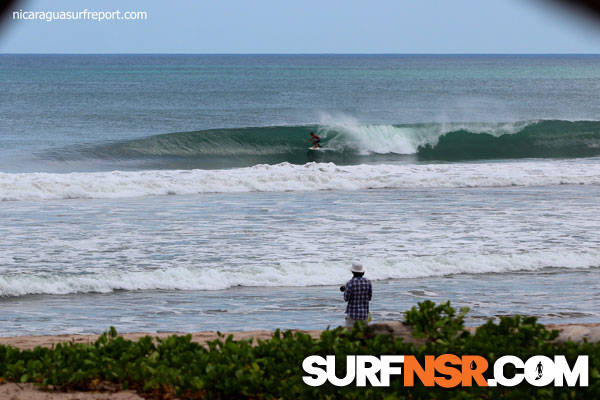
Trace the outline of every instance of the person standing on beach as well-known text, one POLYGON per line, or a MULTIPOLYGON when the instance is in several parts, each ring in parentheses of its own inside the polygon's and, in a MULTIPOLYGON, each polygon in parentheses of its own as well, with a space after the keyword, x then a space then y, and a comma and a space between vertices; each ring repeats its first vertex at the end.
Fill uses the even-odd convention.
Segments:
POLYGON ((343 286, 339 289, 344 293, 344 300, 348 303, 346 309, 345 325, 347 329, 352 329, 354 325, 357 321, 361 321, 368 322, 369 312, 369 302, 372 298, 372 286, 370 281, 364 277, 365 269, 362 264, 355 262, 352 264, 351 271, 353 275, 352 279, 347 282, 345 286, 343 286))

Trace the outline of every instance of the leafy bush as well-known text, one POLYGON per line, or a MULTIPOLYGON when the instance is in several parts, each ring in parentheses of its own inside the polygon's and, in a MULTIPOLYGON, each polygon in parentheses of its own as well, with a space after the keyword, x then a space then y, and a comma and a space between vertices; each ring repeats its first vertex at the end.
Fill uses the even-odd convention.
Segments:
POLYGON ((421 303, 418 303, 418 307, 414 306, 410 310, 405 312, 405 319, 404 323, 412 327, 414 336, 419 337, 426 338, 431 341, 450 340, 454 339, 458 336, 464 334, 464 317, 470 309, 467 307, 462 307, 457 315, 455 309, 451 307, 449 301, 436 306, 434 302, 427 300, 421 303))
POLYGON ((588 343, 553 344, 556 332, 548 331, 533 318, 504 317, 497 323, 490 321, 480 327, 471 335, 463 330, 464 309, 457 313, 447 302, 438 306, 431 302, 424 302, 407 312, 405 323, 414 326, 416 334, 429 339, 422 345, 415 345, 389 335, 375 335, 365 325, 358 325, 351 332, 342 328, 324 331, 318 340, 306 334, 275 331, 272 338, 253 344, 249 341, 236 341, 230 336, 221 336, 204 347, 192 342, 190 335, 154 340, 148 336, 136 341, 125 340, 112 328, 92 344, 61 343, 52 348, 37 348, 33 350, 22 350, 0 345, 0 377, 9 381, 34 383, 59 390, 92 390, 109 383, 134 390, 149 399, 249 399, 529 399, 587 399, 600 398, 600 345, 588 343), (414 354, 421 362, 426 355, 437 355, 445 353, 460 355, 476 354, 485 357, 491 364, 501 355, 512 354, 524 359, 537 354, 547 355, 564 354, 571 363, 579 355, 588 354, 590 361, 590 386, 586 388, 549 387, 537 388, 523 384, 514 388, 459 387, 452 389, 425 387, 420 384, 404 388, 402 378, 392 379, 390 388, 337 387, 327 384, 315 389, 303 383, 302 360, 309 355, 337 355, 338 377, 343 374, 346 355, 414 354))

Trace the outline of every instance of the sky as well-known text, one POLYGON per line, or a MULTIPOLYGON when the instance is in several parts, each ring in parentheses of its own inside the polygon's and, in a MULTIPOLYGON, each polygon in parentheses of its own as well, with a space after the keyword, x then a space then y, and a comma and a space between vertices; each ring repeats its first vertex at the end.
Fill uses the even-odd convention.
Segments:
POLYGON ((11 12, 4 17, 0 29, 0 53, 600 53, 600 28, 593 23, 561 8, 547 6, 540 0, 277 0, 31 0, 18 2, 13 9, 29 11, 114 11, 147 11, 147 20, 129 21, 47 21, 14 20, 11 12))

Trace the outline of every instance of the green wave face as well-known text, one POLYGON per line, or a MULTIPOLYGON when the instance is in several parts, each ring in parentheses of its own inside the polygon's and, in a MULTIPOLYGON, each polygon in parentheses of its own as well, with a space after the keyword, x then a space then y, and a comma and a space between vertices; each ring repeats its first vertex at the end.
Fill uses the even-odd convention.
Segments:
POLYGON ((590 157, 600 155, 600 122, 592 121, 571 122, 567 121, 543 121, 528 125, 516 133, 497 136, 487 133, 474 133, 464 130, 449 132, 441 136, 436 144, 419 145, 418 152, 419 159, 428 160, 448 160, 512 159, 519 158, 567 158, 590 157))
POLYGON ((305 164, 309 162, 333 162, 337 164, 357 164, 374 157, 381 159, 396 159, 397 155, 391 154, 372 155, 368 152, 361 152, 359 144, 340 138, 343 134, 314 125, 303 126, 283 126, 221 129, 163 134, 135 140, 119 142, 77 151, 79 156, 118 160, 145 160, 161 167, 184 168, 228 168, 250 166, 258 164, 275 164, 285 162, 296 164, 305 164), (310 131, 319 134, 323 148, 319 151, 311 150, 310 131))
POLYGON ((553 120, 535 122, 520 122, 508 124, 417 124, 407 125, 299 126, 283 126, 222 129, 165 134, 78 150, 77 156, 103 159, 160 161, 162 166, 177 168, 223 168, 287 162, 295 164, 303 164, 313 161, 341 164, 353 164, 369 162, 381 162, 407 159, 428 161, 433 160, 447 161, 528 158, 566 158, 600 156, 600 121, 580 121, 576 122, 553 120), (318 151, 309 150, 311 130, 322 136, 322 149, 318 151))

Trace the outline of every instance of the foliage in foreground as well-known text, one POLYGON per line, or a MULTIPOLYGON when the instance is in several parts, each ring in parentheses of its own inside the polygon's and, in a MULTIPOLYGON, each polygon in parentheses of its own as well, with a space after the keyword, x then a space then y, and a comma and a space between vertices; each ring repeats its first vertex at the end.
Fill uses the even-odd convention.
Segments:
POLYGON ((552 344, 557 333, 547 330, 532 317, 503 317, 497 324, 490 321, 480 327, 472 335, 464 331, 463 320, 466 308, 457 313, 448 302, 438 305, 426 300, 405 313, 405 323, 414 327, 415 335, 428 339, 423 345, 417 346, 389 336, 372 334, 367 327, 357 326, 351 333, 342 328, 324 331, 317 341, 306 334, 276 331, 272 338, 252 346, 249 341, 235 341, 230 337, 222 337, 205 348, 191 341, 191 336, 173 336, 156 342, 148 336, 134 342, 119 337, 113 327, 93 344, 60 344, 53 348, 40 348, 22 351, 13 347, 0 346, 0 379, 19 382, 30 382, 60 390, 93 390, 108 382, 137 391, 147 398, 164 399, 176 397, 182 399, 235 399, 239 398, 266 399, 278 398, 293 399, 572 399, 600 398, 600 345, 587 343, 552 344), (445 353, 485 356, 491 364, 500 356, 510 354, 526 359, 534 355, 565 354, 571 365, 577 356, 587 354, 590 360, 590 386, 586 388, 553 387, 535 388, 525 384, 512 388, 459 388, 450 389, 423 387, 403 388, 401 378, 392 379, 392 386, 388 388, 358 388, 354 386, 339 388, 327 384, 316 389, 303 384, 302 360, 309 355, 336 355, 339 362, 338 376, 342 376, 345 355, 415 354, 421 362, 425 355, 437 355, 445 353))

